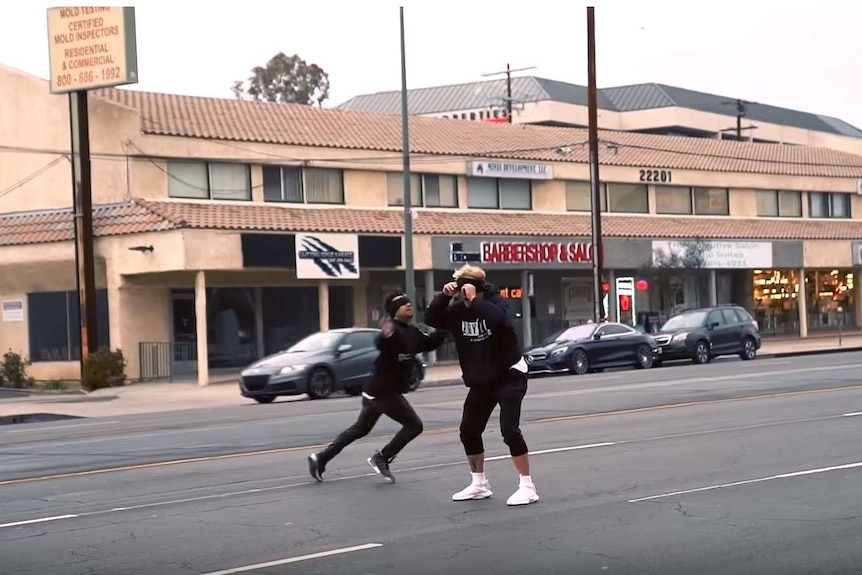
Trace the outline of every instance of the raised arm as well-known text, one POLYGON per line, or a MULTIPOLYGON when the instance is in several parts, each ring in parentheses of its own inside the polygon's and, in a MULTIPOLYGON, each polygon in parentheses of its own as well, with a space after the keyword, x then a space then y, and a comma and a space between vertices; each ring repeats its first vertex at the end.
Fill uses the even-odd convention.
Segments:
POLYGON ((440 347, 445 341, 448 335, 447 331, 439 330, 434 332, 429 335, 423 332, 417 328, 417 331, 421 334, 417 348, 417 353, 423 353, 433 351, 440 347))
POLYGON ((424 319, 424 323, 434 328, 451 331, 453 318, 450 312, 449 306, 453 295, 457 292, 457 284, 451 282, 446 284, 441 292, 435 295, 425 312, 424 319))
POLYGON ((484 320, 489 327, 493 328, 505 325, 507 318, 508 309, 505 301, 502 297, 495 293, 487 293, 485 297, 473 299, 470 304, 472 308, 479 317, 484 320))

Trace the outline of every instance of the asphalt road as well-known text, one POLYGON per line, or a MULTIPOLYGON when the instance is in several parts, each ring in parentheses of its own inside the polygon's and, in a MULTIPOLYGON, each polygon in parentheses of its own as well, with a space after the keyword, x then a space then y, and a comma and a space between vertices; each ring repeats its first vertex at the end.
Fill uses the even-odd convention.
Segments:
POLYGON ((522 425, 533 455, 533 472, 542 500, 526 508, 508 508, 504 501, 518 484, 495 425, 487 432, 488 474, 496 495, 487 501, 455 503, 449 497, 469 481, 456 431, 463 388, 423 389, 410 397, 426 424, 426 432, 395 460, 398 482, 389 486, 370 473, 365 459, 396 427, 383 421, 373 437, 349 448, 330 465, 325 484, 309 482, 304 464, 310 446, 323 444, 354 418, 359 400, 350 398, 45 424, 21 424, 0 431, 0 573, 7 574, 203 575, 260 574, 508 573, 735 574, 857 573, 862 559, 862 452, 862 354, 844 354, 679 367, 532 380, 522 425))

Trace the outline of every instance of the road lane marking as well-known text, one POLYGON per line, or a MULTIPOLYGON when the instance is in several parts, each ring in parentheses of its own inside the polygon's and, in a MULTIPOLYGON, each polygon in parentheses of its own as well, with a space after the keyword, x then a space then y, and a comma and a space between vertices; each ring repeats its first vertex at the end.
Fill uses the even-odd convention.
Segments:
POLYGON ((379 543, 369 543, 356 546, 315 553, 262 563, 229 569, 205 573, 201 575, 233 575, 239 573, 273 567, 316 559, 382 547, 383 545, 379 543))
POLYGON ((856 413, 851 413, 843 414, 842 417, 849 417, 862 416, 862 412, 854 412, 856 413))
POLYGON ((66 519, 76 518, 80 515, 72 514, 49 517, 27 520, 9 523, 0 524, 0 528, 5 528, 22 526, 27 525, 61 520, 66 519))
POLYGON ((86 423, 72 423, 64 425, 45 427, 28 427, 4 430, 2 430, 2 433, 14 434, 17 433, 34 433, 43 431, 58 430, 69 430, 81 427, 105 425, 120 423, 119 421, 116 420, 110 421, 86 423))
MULTIPOLYGON (((842 419, 844 415, 833 415, 813 418, 808 418, 714 429, 606 442, 593 443, 531 451, 529 455, 534 456, 614 446, 618 446, 720 433, 819 421, 842 419)), ((107 509, 50 518, 30 520, 6 525, 12 526, 63 519, 79 518, 125 511, 134 511, 151 508, 185 504, 267 492, 285 490, 305 486, 317 485, 317 481, 300 481, 300 482, 221 493, 117 507, 107 509)), ((453 461, 403 468, 400 473, 430 470, 462 465, 464 461, 453 461)), ((376 476, 376 473, 363 473, 327 479, 326 484, 376 476)), ((499 461, 510 459, 510 454, 486 457, 485 461, 499 461)), ((296 452, 302 448, 293 448, 296 452)))
MULTIPOLYGON (((0 487, 14 485, 119 472, 144 470, 170 466, 212 462, 238 458, 270 455, 324 448, 326 444, 316 444, 218 455, 179 459, 91 470, 30 477, 0 481, 0 487)), ((672 409, 785 397, 832 392, 862 390, 862 385, 784 392, 744 397, 697 401, 628 409, 547 418, 523 421, 522 425, 539 424, 616 416, 672 409)), ((459 432, 457 427, 425 430, 422 435, 439 435, 459 432)), ((364 443, 379 440, 380 436, 369 436, 356 443, 364 443)))
POLYGON ((630 503, 640 502, 665 498, 694 493, 716 490, 733 487, 781 479, 793 478, 808 475, 819 474, 833 471, 850 469, 862 467, 862 462, 861 462, 828 467, 782 474, 759 478, 720 484, 656 495, 634 499, 627 501, 630 503))

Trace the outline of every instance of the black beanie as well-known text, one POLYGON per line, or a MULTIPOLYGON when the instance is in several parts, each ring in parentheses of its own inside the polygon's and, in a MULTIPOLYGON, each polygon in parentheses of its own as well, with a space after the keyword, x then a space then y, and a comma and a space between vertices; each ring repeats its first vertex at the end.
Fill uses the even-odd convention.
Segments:
POLYGON ((400 293, 393 293, 386 298, 385 307, 386 312, 390 317, 394 317, 399 309, 403 306, 411 303, 406 294, 400 293))

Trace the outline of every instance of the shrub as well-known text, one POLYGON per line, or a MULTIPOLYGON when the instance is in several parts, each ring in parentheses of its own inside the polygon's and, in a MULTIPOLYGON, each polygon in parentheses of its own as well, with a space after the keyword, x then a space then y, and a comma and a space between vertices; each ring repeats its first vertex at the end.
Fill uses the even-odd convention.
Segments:
POLYGON ((106 348, 101 348, 89 355, 84 362, 81 383, 82 388, 89 391, 110 387, 123 386, 126 381, 125 367, 126 363, 121 350, 112 351, 106 348))
POLYGON ((34 384, 34 380, 27 375, 27 368, 31 363, 28 358, 14 352, 11 349, 4 354, 0 363, 0 386, 16 388, 21 389, 30 387, 34 384))

